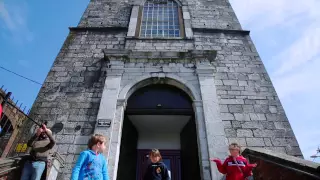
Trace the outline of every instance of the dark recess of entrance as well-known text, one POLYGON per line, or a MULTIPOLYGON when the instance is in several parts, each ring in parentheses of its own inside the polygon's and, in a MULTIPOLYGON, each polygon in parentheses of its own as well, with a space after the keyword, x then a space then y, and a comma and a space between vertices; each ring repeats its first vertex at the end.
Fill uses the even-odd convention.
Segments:
MULTIPOLYGON (((180 133, 180 150, 181 164, 178 166, 181 167, 181 174, 172 177, 172 180, 200 180, 200 174, 196 127, 194 117, 194 113, 192 105, 192 101, 186 93, 179 89, 173 86, 161 84, 162 85, 152 85, 141 88, 132 94, 128 100, 124 118, 121 143, 117 177, 118 180, 135 180, 133 179, 141 180, 141 175, 138 177, 137 175, 141 174, 142 170, 141 158, 138 158, 137 144, 138 142, 139 133, 133 124, 128 118, 129 115, 188 115, 192 117, 184 127, 180 133), (174 179, 173 177, 182 177, 178 179, 174 179)), ((180 172, 178 169, 171 168, 171 174, 173 175, 180 172)))

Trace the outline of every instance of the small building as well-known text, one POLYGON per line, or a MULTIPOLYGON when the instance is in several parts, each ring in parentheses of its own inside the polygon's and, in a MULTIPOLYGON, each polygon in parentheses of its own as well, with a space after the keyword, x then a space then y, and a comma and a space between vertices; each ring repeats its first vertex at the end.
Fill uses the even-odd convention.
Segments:
MULTIPOLYGON (((0 154, 1 158, 5 158, 6 157, 12 152, 12 153, 17 152, 23 152, 27 149, 25 144, 18 144, 18 139, 19 141, 18 135, 21 130, 21 125, 23 121, 27 118, 26 115, 21 108, 21 107, 16 106, 17 102, 14 102, 14 99, 9 98, 6 103, 2 106, 3 110, 0 121, 1 130, 0 135, 0 154)), ((1 87, 0 89, 0 103, 4 102, 5 97, 7 94, 1 87)))

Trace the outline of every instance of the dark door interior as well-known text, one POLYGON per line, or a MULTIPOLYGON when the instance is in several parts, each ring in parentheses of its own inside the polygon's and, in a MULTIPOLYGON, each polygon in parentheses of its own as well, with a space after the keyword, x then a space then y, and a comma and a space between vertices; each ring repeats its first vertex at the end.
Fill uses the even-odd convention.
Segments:
MULTIPOLYGON (((181 165, 180 154, 180 150, 160 150, 164 164, 166 164, 167 167, 170 172, 171 178, 171 180, 181 180, 181 165)), ((149 154, 150 150, 138 150, 138 154, 137 169, 137 180, 143 180, 143 177, 150 162, 149 158, 149 154)))
POLYGON ((194 116, 186 125, 182 130, 180 134, 181 152, 181 161, 182 167, 181 165, 182 170, 181 174, 183 180, 199 180, 201 179, 200 175, 200 171, 199 160, 197 139, 196 126, 194 118, 194 116))
POLYGON ((117 176, 117 180, 132 180, 133 177, 136 177, 136 173, 137 155, 137 151, 136 146, 137 148, 138 133, 136 129, 132 123, 128 119, 124 119, 123 127, 124 131, 122 132, 122 136, 120 150, 120 154, 118 167, 117 176))

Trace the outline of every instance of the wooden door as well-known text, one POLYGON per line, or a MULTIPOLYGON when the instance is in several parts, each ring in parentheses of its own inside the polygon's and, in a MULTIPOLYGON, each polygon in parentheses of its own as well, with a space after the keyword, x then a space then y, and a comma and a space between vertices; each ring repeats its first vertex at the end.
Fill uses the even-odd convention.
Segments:
MULTIPOLYGON (((162 156, 163 162, 167 167, 169 171, 170 177, 171 175, 171 180, 181 180, 181 167, 180 154, 180 150, 160 150, 162 156)), ((149 159, 149 154, 150 150, 138 150, 138 153, 137 158, 138 156, 137 163, 137 180, 143 180, 143 177, 146 171, 148 164, 151 163, 149 159)))

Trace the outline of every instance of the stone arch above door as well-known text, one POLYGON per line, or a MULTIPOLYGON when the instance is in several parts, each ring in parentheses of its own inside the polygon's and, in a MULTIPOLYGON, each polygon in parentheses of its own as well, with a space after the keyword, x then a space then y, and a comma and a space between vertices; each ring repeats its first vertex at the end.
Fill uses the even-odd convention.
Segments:
POLYGON ((119 94, 118 99, 128 99, 132 93, 136 91, 138 89, 148 85, 160 83, 172 85, 186 92, 190 97, 193 101, 201 101, 201 97, 198 90, 191 84, 187 82, 187 81, 180 77, 172 74, 158 73, 152 73, 154 74, 150 74, 142 76, 141 77, 134 80, 130 83, 126 85, 121 89, 119 94))

